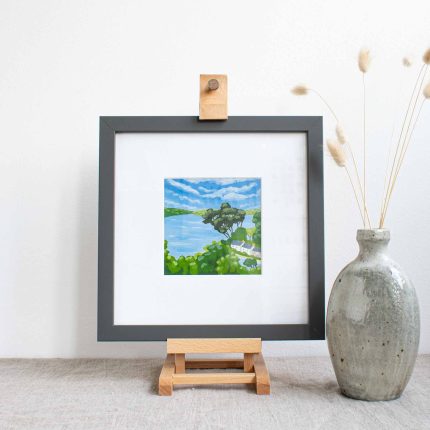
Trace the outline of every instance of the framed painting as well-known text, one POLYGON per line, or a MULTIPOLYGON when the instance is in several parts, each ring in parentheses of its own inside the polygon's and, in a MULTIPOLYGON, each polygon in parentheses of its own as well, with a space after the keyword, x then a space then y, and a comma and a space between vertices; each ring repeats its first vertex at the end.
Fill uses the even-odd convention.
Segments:
POLYGON ((98 341, 151 341, 177 337, 260 337, 264 340, 324 339, 324 241, 322 117, 231 117, 226 121, 200 122, 197 117, 100 117, 98 341))

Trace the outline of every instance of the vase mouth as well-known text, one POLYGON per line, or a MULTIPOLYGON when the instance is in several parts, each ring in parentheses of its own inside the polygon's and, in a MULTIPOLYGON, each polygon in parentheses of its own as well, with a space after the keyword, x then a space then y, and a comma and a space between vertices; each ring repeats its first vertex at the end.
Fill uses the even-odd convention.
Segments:
POLYGON ((389 241, 390 239, 390 230, 386 229, 382 229, 377 228, 373 229, 358 229, 357 232, 357 240, 360 241, 389 241))

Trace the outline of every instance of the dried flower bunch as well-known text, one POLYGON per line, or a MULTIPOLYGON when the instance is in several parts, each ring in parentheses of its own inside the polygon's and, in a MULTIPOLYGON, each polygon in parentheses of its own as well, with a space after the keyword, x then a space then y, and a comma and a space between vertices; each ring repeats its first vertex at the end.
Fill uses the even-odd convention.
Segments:
MULTIPOLYGON (((363 90, 363 136, 362 149, 363 155, 361 176, 354 153, 335 112, 325 98, 316 90, 305 85, 297 85, 291 90, 294 95, 303 96, 312 93, 318 96, 331 112, 336 123, 335 133, 337 138, 327 139, 327 148, 333 160, 339 167, 344 168, 352 187, 364 228, 372 228, 367 206, 367 188, 366 153, 367 149, 366 136, 366 81, 365 76, 370 69, 371 61, 370 50, 362 48, 358 56, 358 68, 362 74, 363 90)), ((409 147, 413 133, 425 101, 430 98, 430 82, 424 84, 430 64, 430 47, 422 56, 423 62, 414 85, 403 121, 393 158, 389 154, 378 226, 383 228, 394 188, 407 151, 409 147)), ((405 67, 411 67, 413 63, 410 57, 404 57, 402 61, 405 67)))

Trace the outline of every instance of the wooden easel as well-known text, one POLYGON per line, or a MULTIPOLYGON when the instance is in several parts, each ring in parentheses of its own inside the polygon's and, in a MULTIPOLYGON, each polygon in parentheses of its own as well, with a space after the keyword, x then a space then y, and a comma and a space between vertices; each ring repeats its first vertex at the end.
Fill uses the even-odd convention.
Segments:
POLYGON ((220 384, 254 384, 258 395, 270 395, 270 378, 261 351, 261 339, 248 338, 246 339, 167 339, 167 355, 159 379, 159 395, 164 396, 172 396, 174 385, 197 385, 220 384), (189 353, 244 353, 244 359, 196 359, 186 360, 185 355, 189 353), (243 372, 209 373, 187 373, 185 369, 216 369, 243 369, 243 372))
MULTIPOLYGON (((255 384, 257 394, 264 395, 270 394, 270 378, 261 351, 261 339, 248 338, 250 339, 167 339, 167 356, 159 378, 159 395, 168 396, 172 395, 174 385, 231 384, 255 384), (185 354, 195 353, 244 353, 244 359, 225 359, 185 360, 185 354), (186 373, 186 369, 231 369, 243 369, 243 372, 211 373, 186 373)), ((200 75, 200 95, 199 120, 224 120, 228 119, 227 98, 227 75, 200 75)))

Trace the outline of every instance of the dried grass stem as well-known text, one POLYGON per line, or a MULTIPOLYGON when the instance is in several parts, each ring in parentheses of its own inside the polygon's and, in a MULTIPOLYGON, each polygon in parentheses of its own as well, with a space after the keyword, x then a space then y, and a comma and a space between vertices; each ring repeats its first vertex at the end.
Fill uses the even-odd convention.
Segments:
POLYGON ((392 194, 407 150, 422 107, 421 105, 417 115, 415 116, 416 107, 426 75, 427 70, 429 66, 425 63, 421 68, 417 77, 405 115, 402 126, 401 132, 398 140, 389 178, 387 190, 386 190, 383 204, 383 208, 380 215, 380 220, 379 227, 383 228, 392 194))
POLYGON ((338 119, 338 118, 335 112, 325 98, 316 90, 312 88, 309 88, 309 91, 311 91, 315 93, 322 101, 327 107, 333 116, 337 123, 339 122, 338 119))
POLYGON ((349 171, 348 167, 345 164, 345 170, 349 179, 351 186, 353 190, 354 196, 357 203, 357 207, 359 211, 361 219, 362 219, 363 225, 365 225, 365 219, 362 212, 361 207, 355 186, 354 185, 352 178, 349 171))

